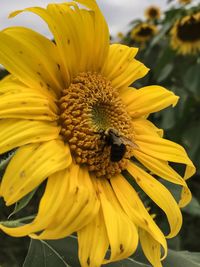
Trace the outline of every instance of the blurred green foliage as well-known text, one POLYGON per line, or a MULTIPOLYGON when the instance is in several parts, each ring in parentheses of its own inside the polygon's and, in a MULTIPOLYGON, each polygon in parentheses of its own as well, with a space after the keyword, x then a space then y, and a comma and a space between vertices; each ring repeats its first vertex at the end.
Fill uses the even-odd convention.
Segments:
MULTIPOLYGON (((169 241, 169 247, 180 250, 200 251, 200 193, 200 143, 200 54, 190 55, 180 55, 170 47, 170 31, 176 21, 184 16, 194 14, 200 11, 200 4, 196 5, 188 6, 172 4, 159 20, 150 21, 157 26, 159 30, 158 34, 147 42, 143 43, 137 43, 132 40, 130 35, 132 28, 139 23, 143 22, 140 18, 132 21, 129 26, 131 27, 127 34, 122 38, 120 43, 140 48, 137 58, 151 69, 146 77, 133 84, 134 87, 139 88, 148 85, 158 84, 172 91, 181 98, 175 108, 168 108, 155 114, 151 115, 150 120, 165 131, 164 137, 180 144, 185 148, 197 169, 195 176, 187 182, 193 194, 193 200, 183 211, 184 223, 179 236, 169 241)), ((177 1, 168 1, 172 3, 177 1)), ((173 192, 175 196, 177 192, 173 192)), ((198 261, 200 264, 200 256, 198 261)))
POLYGON ((151 120, 159 127, 165 129, 165 137, 176 142, 177 142, 185 147, 192 160, 197 168, 197 175, 200 175, 200 54, 190 55, 184 56, 179 54, 170 47, 170 37, 169 32, 175 21, 183 16, 195 13, 200 11, 200 4, 199 5, 186 9, 183 5, 179 8, 173 7, 163 14, 163 18, 155 22, 160 29, 158 34, 147 43, 143 44, 133 43, 130 38, 130 34, 129 32, 122 42, 128 45, 143 47, 139 50, 138 59, 150 68, 149 74, 144 78, 135 83, 134 86, 139 88, 146 85, 158 84, 172 91, 181 98, 180 99, 176 107, 172 109, 171 107, 155 114, 151 116, 151 120))
MULTIPOLYGON (((189 8, 176 5, 168 8, 161 18, 151 22, 158 26, 159 30, 156 36, 152 38, 147 42, 142 44, 136 43, 130 38, 130 34, 131 30, 121 39, 121 43, 131 46, 138 46, 140 49, 137 58, 151 69, 148 75, 134 84, 136 88, 148 85, 158 84, 172 91, 181 98, 175 108, 168 108, 151 116, 151 120, 159 127, 165 129, 165 138, 172 140, 184 146, 197 168, 197 173, 188 183, 193 195, 192 203, 183 209, 184 221, 183 227, 179 235, 175 238, 169 241, 169 246, 172 250, 169 251, 169 255, 164 264, 165 267, 186 267, 199 266, 200 261, 200 257, 199 253, 178 252, 173 250, 179 250, 199 251, 200 247, 200 180, 199 182, 200 174, 200 54, 183 56, 171 49, 169 31, 177 19, 189 14, 200 11, 200 4, 189 8)), ((21 266, 28 251, 28 255, 24 263, 23 267, 58 266, 69 266, 78 267, 77 255, 74 254, 77 249, 77 245, 76 238, 68 238, 65 245, 66 240, 45 242, 41 241, 32 241, 28 250, 29 238, 23 238, 17 239, 9 237, 1 233, 0 242, 3 246, 0 256, 0 267, 17 267, 21 266)), ((27 197, 23 198, 17 206, 5 209, 3 202, 0 201, 1 219, 8 218, 9 215, 20 212, 27 204, 35 201, 39 202, 39 194, 34 195, 35 192, 31 192, 27 197)), ((111 264, 108 266, 149 266, 147 262, 143 261, 144 256, 140 258, 140 251, 131 258, 115 264, 111 264)), ((141 18, 130 22, 131 29, 137 24, 142 22, 141 18)), ((8 74, 3 68, 0 72, 0 79, 8 74)), ((179 189, 174 188, 172 193, 176 198, 179 189)), ((158 220, 160 219, 164 229, 167 228, 162 220, 162 216, 158 215, 158 220)), ((30 209, 30 215, 34 212, 33 203, 30 209)), ((6 164, 5 160, 1 164, 6 164)))

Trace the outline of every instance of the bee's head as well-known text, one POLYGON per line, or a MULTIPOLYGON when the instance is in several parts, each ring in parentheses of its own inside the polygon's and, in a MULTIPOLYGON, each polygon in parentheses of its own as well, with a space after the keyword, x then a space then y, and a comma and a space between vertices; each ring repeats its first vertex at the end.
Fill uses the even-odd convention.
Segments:
POLYGON ((111 134, 116 136, 120 136, 120 135, 119 131, 114 128, 109 128, 104 132, 108 135, 110 135, 111 134))

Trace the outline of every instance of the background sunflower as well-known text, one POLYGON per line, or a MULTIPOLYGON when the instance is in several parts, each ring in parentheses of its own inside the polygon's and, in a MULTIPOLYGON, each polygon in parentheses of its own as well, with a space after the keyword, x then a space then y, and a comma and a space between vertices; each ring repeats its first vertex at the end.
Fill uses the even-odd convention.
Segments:
POLYGON ((176 22, 172 28, 170 33, 171 35, 171 45, 173 49, 177 50, 177 52, 184 55, 185 54, 197 54, 200 50, 200 12, 189 15, 188 15, 176 21, 176 22))
POLYGON ((155 25, 145 22, 144 22, 137 25, 131 30, 130 37, 134 42, 143 43, 147 42, 148 41, 155 35, 157 31, 157 27, 155 25))
POLYGON ((188 4, 192 2, 192 0, 178 0, 180 4, 188 4))
POLYGON ((159 7, 155 6, 149 6, 145 11, 144 13, 146 18, 149 20, 152 20, 159 19, 161 15, 161 11, 159 7))

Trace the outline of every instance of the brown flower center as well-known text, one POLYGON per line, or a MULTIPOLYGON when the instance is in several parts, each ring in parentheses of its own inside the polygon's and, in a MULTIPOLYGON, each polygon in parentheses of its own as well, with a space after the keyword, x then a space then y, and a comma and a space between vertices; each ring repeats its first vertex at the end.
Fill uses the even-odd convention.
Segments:
POLYGON ((183 23, 179 23, 178 25, 177 32, 178 37, 183 41, 189 41, 193 42, 196 41, 200 41, 200 21, 195 19, 192 15, 189 19, 183 23))
POLYGON ((111 83, 99 74, 87 72, 89 73, 80 73, 73 81, 69 87, 62 92, 62 96, 59 102, 61 115, 60 114, 61 133, 65 142, 69 143, 72 154, 77 163, 87 165, 89 170, 95 172, 96 176, 105 176, 109 178, 115 174, 120 172, 125 169, 128 161, 132 154, 132 147, 128 145, 125 146, 125 152, 123 158, 116 162, 111 161, 111 150, 112 144, 105 140, 109 139, 105 136, 105 132, 112 128, 117 134, 117 141, 123 137, 133 142, 133 137, 131 119, 126 111, 117 91, 112 88, 111 83))
POLYGON ((187 4, 191 3, 191 0, 180 0, 178 1, 182 4, 187 4))
POLYGON ((138 31, 137 35, 144 37, 152 36, 153 34, 153 29, 147 26, 142 26, 140 30, 138 31))
POLYGON ((157 18, 159 15, 159 13, 157 9, 156 8, 152 8, 150 9, 149 10, 149 17, 152 18, 157 18))

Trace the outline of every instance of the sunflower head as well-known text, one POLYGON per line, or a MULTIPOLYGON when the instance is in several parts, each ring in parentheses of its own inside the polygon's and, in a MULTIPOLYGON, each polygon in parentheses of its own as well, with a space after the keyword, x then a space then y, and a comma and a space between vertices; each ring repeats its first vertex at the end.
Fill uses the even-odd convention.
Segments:
POLYGON ((197 13, 192 15, 190 15, 186 16, 178 20, 173 27, 170 33, 171 37, 171 45, 173 49, 177 50, 177 52, 184 55, 187 54, 195 54, 199 52, 200 50, 200 12, 197 13))
POLYGON ((119 136, 123 136, 133 141, 134 139, 131 118, 125 108, 124 104, 120 98, 118 91, 113 88, 111 82, 107 80, 104 76, 99 73, 83 72, 74 78, 69 87, 62 92, 62 96, 59 101, 60 110, 61 112, 60 117, 61 133, 65 142, 69 144, 71 150, 76 163, 83 165, 87 165, 89 171, 93 171, 97 177, 102 176, 109 178, 125 169, 128 161, 132 155, 131 152, 131 147, 127 146, 125 156, 118 162, 114 162, 110 161, 111 147, 107 144, 102 135, 108 129, 115 129, 118 133, 119 136))
POLYGON ((149 6, 145 11, 145 16, 148 20, 152 20, 159 19, 161 15, 161 12, 159 7, 155 6, 149 6))
POLYGON ((191 0, 178 0, 180 4, 187 5, 185 4, 189 4, 193 1, 191 0))
MULTIPOLYGON (((185 181, 195 172, 195 168, 182 147, 163 138, 163 132, 147 119, 149 115, 177 103, 178 97, 163 87, 154 85, 136 89, 130 86, 137 80, 145 76, 149 69, 135 59, 138 49, 119 44, 109 44, 109 33, 106 21, 94 0, 79 0, 68 3, 58 4, 50 4, 45 8, 34 7, 23 10, 37 14, 46 22, 54 37, 54 42, 34 31, 23 27, 12 27, 0 32, 0 62, 11 74, 0 82, 0 154, 16 149, 4 172, 0 186, 0 194, 7 206, 12 205, 37 188, 47 179, 45 191, 40 201, 37 214, 31 222, 11 228, 7 222, 0 222, 0 229, 10 235, 18 237, 28 235, 36 239, 61 239, 77 231, 79 247, 79 259, 82 267, 96 266, 123 259, 134 253, 140 240, 145 255, 154 267, 161 266, 161 261, 167 254, 166 238, 171 238, 179 232, 182 222, 179 206, 185 206, 191 199, 191 194, 185 181), (129 176, 165 213, 170 226, 169 233, 164 235, 144 205, 138 193, 127 179, 124 170, 129 176), (178 204, 166 187, 159 181, 158 176, 182 187, 181 197, 178 204), (183 164, 186 166, 184 176, 179 175, 168 162, 183 164), (111 253, 107 256, 108 248, 111 253)), ((145 41, 148 36, 155 32, 154 25, 142 24, 137 31, 140 40, 145 41)), ((11 17, 23 12, 17 10, 11 17)))
POLYGON ((130 35, 132 40, 136 41, 134 42, 143 43, 149 41, 157 32, 157 27, 155 25, 144 22, 135 26, 132 30, 130 35))
POLYGON ((124 34, 122 32, 118 32, 117 34, 117 38, 120 40, 122 40, 124 38, 124 34))

